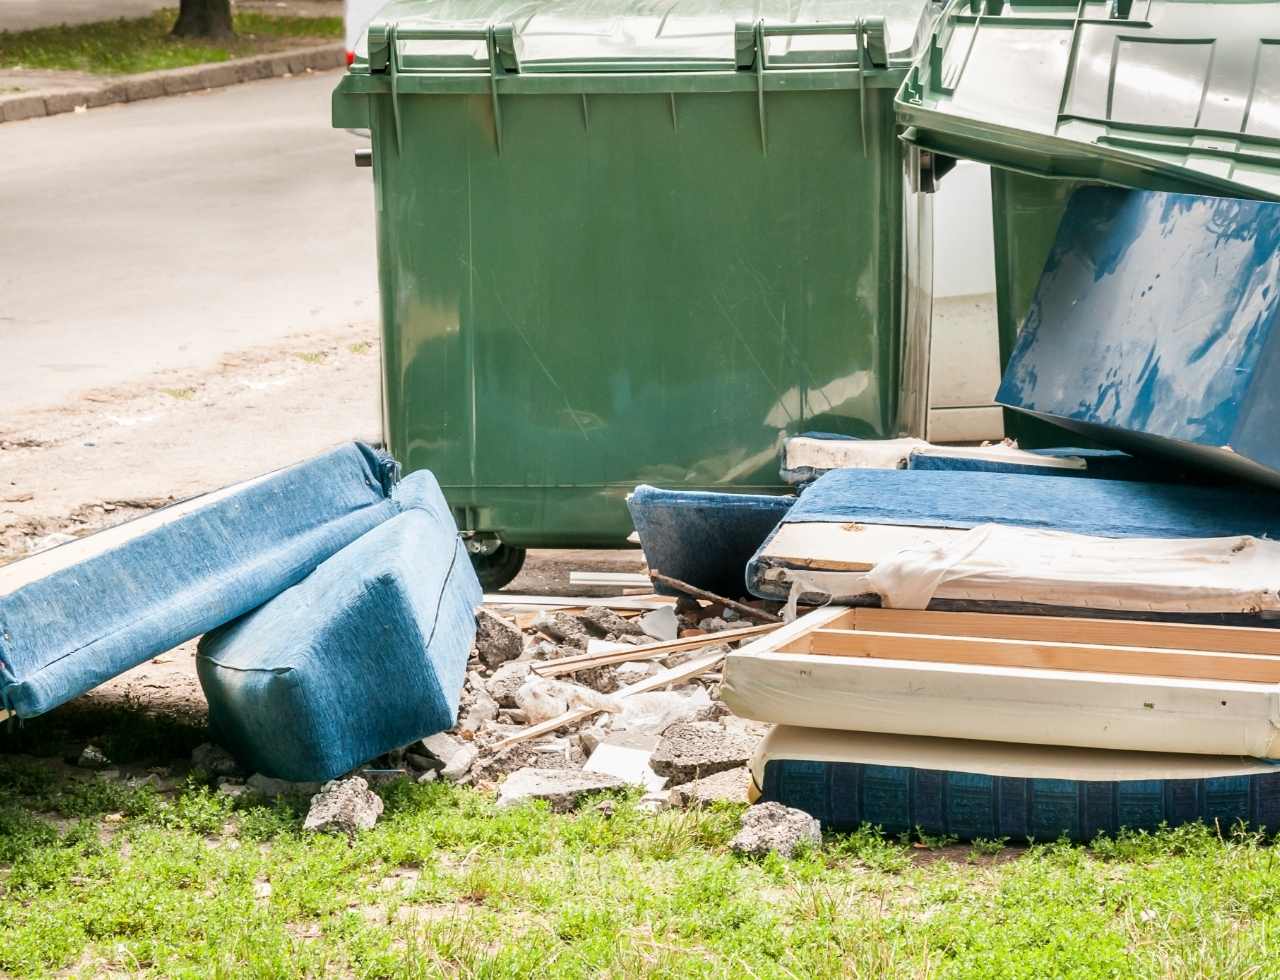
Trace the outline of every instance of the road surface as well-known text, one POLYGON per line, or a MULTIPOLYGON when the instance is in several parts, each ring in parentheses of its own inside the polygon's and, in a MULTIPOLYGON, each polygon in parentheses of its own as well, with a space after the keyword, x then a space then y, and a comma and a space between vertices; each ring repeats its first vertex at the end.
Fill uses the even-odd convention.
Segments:
POLYGON ((3 125, 4 154, 0 155, 0 345, 4 351, 5 384, 0 387, 0 421, 15 411, 60 403, 84 390, 131 382, 159 370, 209 367, 227 352, 283 340, 296 331, 328 331, 377 320, 371 171, 352 166, 356 137, 329 127, 329 95, 339 76, 328 72, 3 125))

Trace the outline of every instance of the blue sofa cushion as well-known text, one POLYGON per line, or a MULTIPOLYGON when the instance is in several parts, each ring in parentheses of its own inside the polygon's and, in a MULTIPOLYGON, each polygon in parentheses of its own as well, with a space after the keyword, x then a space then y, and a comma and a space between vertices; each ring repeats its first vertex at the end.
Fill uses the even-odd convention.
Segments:
POLYGON ((190 500, 0 568, 0 705, 25 718, 38 715, 157 655, 249 611, 307 576, 321 562, 401 510, 390 494, 397 472, 393 459, 354 442, 300 464, 190 500))
POLYGON ((405 510, 324 562, 307 579, 246 616, 203 637, 196 662, 215 737, 248 768, 274 777, 293 780, 331 779, 378 755, 454 725, 475 628, 474 613, 484 597, 448 508, 431 474, 421 470, 406 478, 395 490, 405 510))

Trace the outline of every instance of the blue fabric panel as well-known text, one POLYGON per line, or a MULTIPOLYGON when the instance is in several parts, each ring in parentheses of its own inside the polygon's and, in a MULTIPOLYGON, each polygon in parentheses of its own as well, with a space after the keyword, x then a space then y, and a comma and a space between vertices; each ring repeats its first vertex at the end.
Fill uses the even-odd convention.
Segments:
POLYGON ((1012 462, 978 459, 966 457, 914 454, 909 458, 907 470, 918 471, 1016 473, 1056 477, 1087 478, 1096 475, 1088 469, 1071 469, 1012 462))
MULTIPOLYGON (((142 517, 124 527, 135 534, 115 547, 96 548, 93 538, 66 544, 55 553, 75 558, 77 551, 100 552, 32 581, 0 598, 0 678, 5 702, 21 717, 36 716, 155 656, 251 610, 308 575, 322 561, 399 511, 389 495, 397 473, 391 458, 354 443, 247 484, 175 518, 173 508, 142 517)), ((5 568, 21 576, 21 566, 36 568, 47 562, 42 554, 5 568)), ((119 528, 100 533, 120 537, 119 528)))
POLYGON ((744 569, 749 559, 795 502, 795 497, 664 490, 640 485, 627 501, 649 568, 699 587, 733 599, 744 591, 744 569))
POLYGON ((1104 480, 1064 480, 1038 475, 974 472, 937 472, 902 470, 839 470, 828 473, 808 488, 782 522, 866 523, 965 528, 989 522, 1109 537, 1193 538, 1244 535, 1276 537, 1280 530, 1280 494, 1246 487, 1220 487, 1104 480))
POLYGON ((246 767, 284 780, 330 780, 383 753, 454 725, 475 628, 474 611, 484 598, 450 511, 431 473, 419 470, 396 487, 396 497, 405 510, 324 562, 308 578, 248 615, 206 635, 200 643, 197 664, 214 734, 246 767))
POLYGON ((775 759, 766 763, 761 798, 801 809, 820 820, 825 830, 848 833, 869 822, 892 834, 919 829, 933 835, 953 835, 961 840, 1009 838, 1014 841, 1091 840, 1100 833, 1114 834, 1123 829, 1156 829, 1162 822, 1174 827, 1199 820, 1229 829, 1238 821, 1272 834, 1280 830, 1280 772, 1200 779, 1100 781, 1003 777, 970 773, 854 763, 775 759))
POLYGON ((1280 485, 1280 440, 1274 439, 1280 404, 1280 204, 1105 188, 1086 188, 1072 196, 997 396, 998 403, 1039 416, 1113 446, 1155 453, 1280 485))

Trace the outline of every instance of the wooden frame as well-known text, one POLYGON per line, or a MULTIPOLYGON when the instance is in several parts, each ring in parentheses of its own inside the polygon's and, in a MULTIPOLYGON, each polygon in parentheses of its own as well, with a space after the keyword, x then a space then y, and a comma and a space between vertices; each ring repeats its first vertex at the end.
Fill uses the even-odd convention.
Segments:
POLYGON ((1069 618, 851 608, 824 625, 814 627, 775 648, 776 652, 994 666, 1280 684, 1280 630, 1069 618))
POLYGON ((1280 630, 1092 619, 838 607, 822 608, 728 655, 721 694, 734 713, 761 721, 817 728, 1144 751, 1280 757, 1280 630))

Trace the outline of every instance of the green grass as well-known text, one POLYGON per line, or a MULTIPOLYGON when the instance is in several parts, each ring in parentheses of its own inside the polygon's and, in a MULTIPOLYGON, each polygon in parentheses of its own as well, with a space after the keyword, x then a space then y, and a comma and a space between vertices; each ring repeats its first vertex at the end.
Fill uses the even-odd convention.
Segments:
MULTIPOLYGON (((1274 848, 1256 838, 1199 827, 1099 840, 1090 846, 1047 844, 1024 849, 988 842, 938 851, 889 839, 870 829, 829 839, 797 860, 739 858, 727 850, 739 808, 646 815, 627 799, 608 817, 587 806, 574 816, 555 816, 538 805, 500 811, 479 791, 399 782, 382 789, 387 809, 377 828, 353 840, 301 834, 302 802, 232 801, 192 777, 176 796, 51 773, 48 765, 0 758, 0 975, 43 976, 57 971, 203 977, 359 976, 596 977, 1275 977, 1280 970, 1280 868, 1274 848)), ((128 744, 146 745, 145 731, 128 744)))
POLYGON ((53 27, 20 32, 0 32, 0 68, 71 70, 101 74, 127 74, 213 62, 289 47, 305 39, 316 42, 341 38, 343 31, 341 17, 304 18, 245 13, 235 15, 236 39, 225 43, 208 43, 170 38, 169 34, 176 17, 176 10, 163 10, 147 17, 81 25, 53 27))

